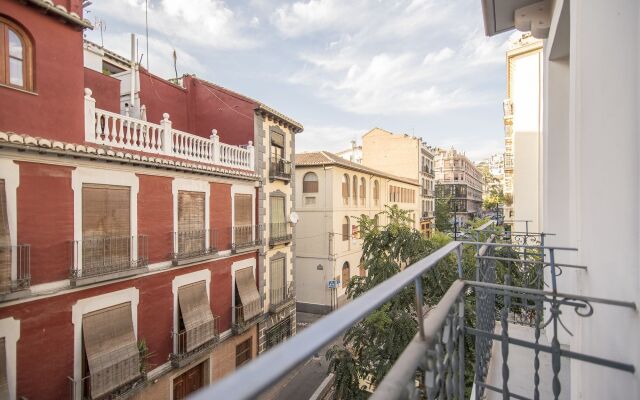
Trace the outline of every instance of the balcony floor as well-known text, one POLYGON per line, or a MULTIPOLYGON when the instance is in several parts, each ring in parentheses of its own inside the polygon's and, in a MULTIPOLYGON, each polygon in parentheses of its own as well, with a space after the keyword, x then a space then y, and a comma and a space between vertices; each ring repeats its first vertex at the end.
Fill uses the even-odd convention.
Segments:
MULTIPOLYGON (((509 348, 508 364, 509 368, 509 389, 511 393, 533 398, 534 380, 534 350, 511 344, 509 348)), ((539 352, 540 364, 540 383, 539 387, 541 399, 553 399, 552 384, 553 373, 550 353, 539 352)), ((487 379, 488 384, 502 389, 502 360, 501 345, 500 341, 494 341, 487 379)), ((564 400, 570 399, 570 361, 564 357, 561 361, 560 377, 561 389, 559 399, 564 400)), ((535 342, 534 331, 533 327, 514 324, 509 324, 509 336, 518 339, 535 342)), ((502 400, 502 394, 489 390, 485 390, 486 400, 502 400)), ((543 329, 540 338, 540 344, 548 346, 550 343, 543 329)), ((495 334, 501 335, 502 330, 498 321, 496 324, 495 334)))

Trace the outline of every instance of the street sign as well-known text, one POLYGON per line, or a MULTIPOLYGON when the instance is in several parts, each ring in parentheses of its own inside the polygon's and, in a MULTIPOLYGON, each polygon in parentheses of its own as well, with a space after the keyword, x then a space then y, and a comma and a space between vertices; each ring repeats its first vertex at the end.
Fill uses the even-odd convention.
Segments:
POLYGON ((329 280, 328 283, 328 288, 332 289, 336 289, 339 285, 340 284, 340 280, 335 280, 329 280))

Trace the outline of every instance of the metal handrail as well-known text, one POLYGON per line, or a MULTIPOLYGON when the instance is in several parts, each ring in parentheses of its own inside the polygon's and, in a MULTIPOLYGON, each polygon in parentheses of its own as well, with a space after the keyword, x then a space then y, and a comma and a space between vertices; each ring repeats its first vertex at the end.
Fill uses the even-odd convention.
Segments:
POLYGON ((262 356, 240 368, 237 372, 227 377, 210 387, 196 393, 190 398, 194 400, 202 400, 214 398, 229 399, 253 399, 311 356, 346 330, 365 317, 407 286, 437 265, 444 257, 461 248, 462 242, 450 242, 436 251, 378 285, 366 293, 321 319, 288 340, 284 345, 280 344, 262 356))

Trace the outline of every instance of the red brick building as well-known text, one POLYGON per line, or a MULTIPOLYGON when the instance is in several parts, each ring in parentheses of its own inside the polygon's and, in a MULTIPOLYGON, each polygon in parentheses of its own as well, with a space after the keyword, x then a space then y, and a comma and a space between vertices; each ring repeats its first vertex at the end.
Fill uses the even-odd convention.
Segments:
POLYGON ((300 124, 259 102, 190 75, 168 82, 125 58, 83 40, 82 31, 91 25, 82 18, 81 0, 0 1, 0 398, 59 399, 135 398, 178 399, 224 375, 295 332, 295 303, 292 290, 294 250, 290 215, 295 208, 293 193, 293 158, 295 134, 303 130, 300 124))

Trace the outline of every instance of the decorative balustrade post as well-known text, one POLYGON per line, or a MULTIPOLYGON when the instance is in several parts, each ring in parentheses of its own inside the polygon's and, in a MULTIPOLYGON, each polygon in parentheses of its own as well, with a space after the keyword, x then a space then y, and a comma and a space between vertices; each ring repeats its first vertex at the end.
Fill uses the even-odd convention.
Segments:
POLYGON ((255 150, 254 149, 253 143, 254 142, 250 141, 248 143, 247 149, 249 153, 248 157, 249 157, 248 163, 250 171, 254 171, 255 162, 254 157, 255 150))
POLYGON ((88 88, 84 88, 84 115, 85 137, 85 141, 92 142, 96 142, 96 100, 92 96, 92 90, 88 88))
POLYGON ((220 147, 219 136, 217 135, 217 131, 216 129, 212 129, 212 133, 210 137, 210 138, 213 143, 213 163, 219 165, 220 163, 220 147))
POLYGON ((173 155, 173 148, 172 127, 172 123, 169 119, 169 113, 163 113, 163 120, 159 121, 162 128, 161 135, 162 140, 161 149, 161 153, 169 155, 173 155))

